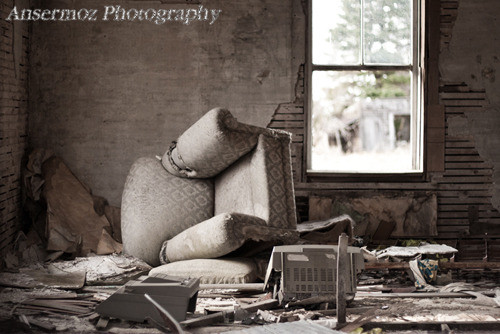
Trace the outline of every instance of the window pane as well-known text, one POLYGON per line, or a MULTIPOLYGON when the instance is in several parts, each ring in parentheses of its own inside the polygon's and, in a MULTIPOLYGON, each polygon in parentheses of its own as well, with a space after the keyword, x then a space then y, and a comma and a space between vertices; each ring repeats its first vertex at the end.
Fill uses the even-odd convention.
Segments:
POLYGON ((396 64, 407 65, 411 63, 411 28, 412 24, 411 13, 411 0, 364 0, 364 62, 367 64, 396 64))
POLYGON ((311 168, 317 171, 390 173, 395 172, 412 172, 412 151, 410 141, 411 116, 410 102, 411 72, 405 71, 314 71, 312 79, 312 145, 311 168))
POLYGON ((313 19, 312 28, 313 37, 312 46, 312 56, 314 64, 325 65, 330 64, 341 65, 350 64, 360 64, 360 37, 361 15, 361 0, 344 0, 340 1, 324 0, 314 0, 312 12, 313 19))

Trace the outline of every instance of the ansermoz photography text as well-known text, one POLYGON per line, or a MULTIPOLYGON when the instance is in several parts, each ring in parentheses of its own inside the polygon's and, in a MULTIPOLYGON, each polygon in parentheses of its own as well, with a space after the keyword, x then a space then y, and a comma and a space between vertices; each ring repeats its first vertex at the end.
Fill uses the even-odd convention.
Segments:
POLYGON ((103 6, 102 10, 96 9, 88 9, 84 8, 78 9, 18 9, 15 5, 6 19, 8 21, 96 21, 100 20, 105 21, 115 21, 119 22, 128 21, 148 21, 158 25, 168 22, 179 22, 188 25, 192 22, 196 21, 207 22, 211 25, 218 19, 222 11, 219 9, 209 9, 200 4, 197 8, 154 9, 152 8, 145 9, 129 8, 124 8, 118 4, 111 6, 103 6))

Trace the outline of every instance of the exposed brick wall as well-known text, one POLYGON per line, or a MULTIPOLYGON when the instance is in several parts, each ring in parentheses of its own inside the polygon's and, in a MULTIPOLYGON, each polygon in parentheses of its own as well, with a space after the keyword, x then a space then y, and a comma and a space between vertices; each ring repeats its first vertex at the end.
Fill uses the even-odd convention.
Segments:
MULTIPOLYGON (((459 260, 497 260, 500 255, 500 213, 492 204, 493 178, 493 167, 491 162, 479 153, 473 136, 468 133, 450 133, 448 129, 450 120, 471 113, 481 113, 489 106, 484 90, 473 89, 462 83, 445 82, 441 79, 439 86, 439 105, 444 108, 445 131, 444 136, 444 171, 428 173, 428 178, 424 182, 390 183, 379 183, 339 182, 326 184, 310 183, 303 178, 304 173, 305 136, 306 116, 304 112, 304 99, 299 97, 294 103, 282 105, 277 109, 269 126, 293 132, 292 153, 298 215, 300 221, 308 220, 308 197, 312 195, 330 197, 334 197, 347 193, 366 194, 376 192, 404 193, 406 191, 431 192, 436 194, 438 203, 437 222, 438 235, 436 240, 459 248, 459 260)), ((439 26, 440 32, 439 47, 441 53, 446 51, 449 47, 459 7, 459 0, 440 0, 439 26)), ((298 88, 297 93, 304 92, 298 88)))
POLYGON ((0 0, 0 256, 4 255, 12 244, 20 225, 21 191, 21 162, 26 150, 27 140, 27 122, 28 78, 29 28, 27 24, 5 21, 14 5, 14 0, 0 0))
POLYGON ((304 77, 305 73, 304 65, 301 65, 298 70, 295 88, 295 100, 292 102, 279 104, 270 122, 266 127, 284 130, 292 134, 291 155, 292 153, 292 166, 294 182, 301 182, 304 169, 304 143, 306 132, 306 123, 304 109, 304 77))

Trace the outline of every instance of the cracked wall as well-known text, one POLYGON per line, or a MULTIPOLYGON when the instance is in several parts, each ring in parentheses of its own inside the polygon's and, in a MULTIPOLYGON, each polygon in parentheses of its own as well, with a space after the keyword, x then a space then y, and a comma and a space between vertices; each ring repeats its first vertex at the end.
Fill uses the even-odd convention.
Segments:
MULTIPOLYGON (((31 63, 33 67, 30 83, 30 142, 32 146, 49 148, 65 160, 73 172, 93 189, 93 193, 106 197, 114 205, 120 205, 122 188, 131 163, 139 157, 163 154, 170 142, 211 108, 218 106, 227 107, 240 121, 266 127, 279 103, 295 100, 296 70, 303 59, 293 54, 302 37, 293 34, 293 23, 297 18, 293 11, 301 6, 299 0, 275 1, 270 0, 234 1, 215 1, 200 1, 205 7, 221 9, 222 13, 213 25, 196 21, 187 26, 174 22, 157 25, 147 22, 35 22, 33 27, 31 63)), ((42 2, 45 8, 102 8, 102 1, 88 0, 81 1, 51 0, 42 2)), ((112 1, 127 8, 185 8, 189 6, 170 2, 112 1)))

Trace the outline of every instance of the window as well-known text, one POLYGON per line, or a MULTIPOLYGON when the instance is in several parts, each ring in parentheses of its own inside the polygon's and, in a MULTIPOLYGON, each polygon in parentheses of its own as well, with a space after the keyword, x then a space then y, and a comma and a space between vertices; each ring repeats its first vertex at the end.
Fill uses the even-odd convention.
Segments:
POLYGON ((423 127, 421 85, 421 64, 419 0, 311 0, 308 84, 309 112, 309 135, 308 172, 357 173, 417 173, 422 171, 422 137, 423 127))

